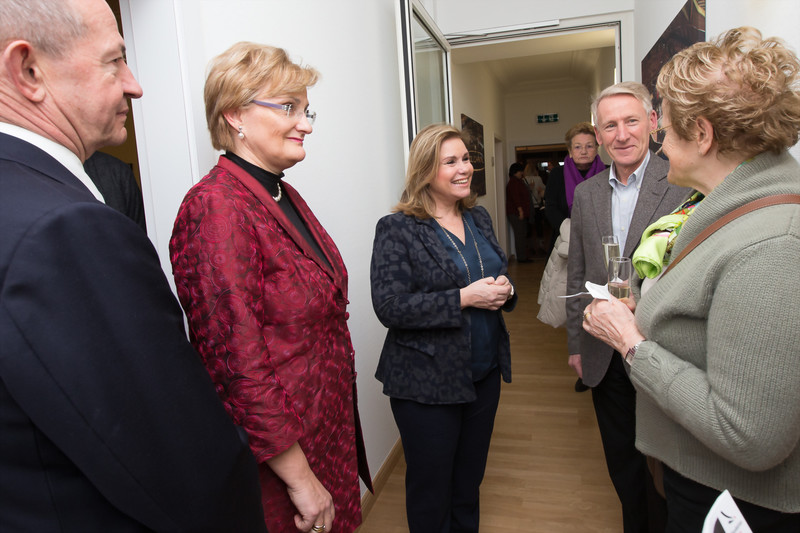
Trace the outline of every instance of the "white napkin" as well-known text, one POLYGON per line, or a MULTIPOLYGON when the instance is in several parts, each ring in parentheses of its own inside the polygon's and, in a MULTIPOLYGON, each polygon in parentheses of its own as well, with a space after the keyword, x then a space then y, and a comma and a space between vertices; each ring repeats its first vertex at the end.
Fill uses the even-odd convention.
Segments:
POLYGON ((609 300, 611 295, 608 290, 607 284, 605 285, 599 285, 588 281, 584 284, 589 292, 582 292, 570 295, 560 296, 558 297, 565 298, 570 298, 579 296, 584 295, 591 295, 594 299, 605 300, 609 300))

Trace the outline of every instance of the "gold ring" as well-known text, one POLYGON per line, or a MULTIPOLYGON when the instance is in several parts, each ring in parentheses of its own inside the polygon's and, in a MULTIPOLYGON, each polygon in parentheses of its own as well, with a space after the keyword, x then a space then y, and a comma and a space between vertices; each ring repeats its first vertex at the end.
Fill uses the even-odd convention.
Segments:
POLYGON ((583 316, 584 321, 587 320, 588 317, 591 316, 591 313, 585 313, 583 316))
POLYGON ((316 533, 322 532, 325 531, 326 527, 325 525, 315 525, 310 529, 316 533))

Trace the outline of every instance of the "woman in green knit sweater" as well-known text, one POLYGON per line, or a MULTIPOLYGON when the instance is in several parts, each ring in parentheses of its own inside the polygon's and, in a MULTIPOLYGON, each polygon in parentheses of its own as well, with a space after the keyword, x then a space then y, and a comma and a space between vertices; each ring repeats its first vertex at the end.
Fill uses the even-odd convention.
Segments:
POLYGON ((658 80, 663 115, 655 134, 663 132, 663 150, 670 160, 669 182, 698 192, 651 236, 646 232, 640 250, 665 252, 666 257, 650 258, 649 274, 660 279, 646 281, 639 303, 595 300, 586 310, 584 328, 625 355, 637 393, 637 448, 664 463, 664 486, 668 502, 668 532, 700 531, 707 513, 722 489, 729 490, 753 531, 800 531, 800 231, 800 204, 783 204, 754 211, 721 227, 664 276, 660 265, 667 265, 704 229, 730 211, 759 198, 783 193, 800 194, 800 165, 788 152, 800 135, 799 61, 777 38, 763 39, 755 28, 737 28, 710 42, 697 44, 677 54, 663 67, 658 80), (650 237, 668 244, 655 247, 650 237))

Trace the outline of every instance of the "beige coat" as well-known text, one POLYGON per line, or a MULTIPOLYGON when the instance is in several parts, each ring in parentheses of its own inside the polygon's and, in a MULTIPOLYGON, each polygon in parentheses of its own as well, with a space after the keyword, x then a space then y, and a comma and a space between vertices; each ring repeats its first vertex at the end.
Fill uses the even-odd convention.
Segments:
POLYGON ((540 306, 537 318, 544 323, 556 328, 564 326, 566 319, 566 299, 559 297, 566 295, 567 275, 567 260, 569 248, 570 218, 567 218, 561 223, 559 235, 552 250, 540 284, 538 299, 540 306))

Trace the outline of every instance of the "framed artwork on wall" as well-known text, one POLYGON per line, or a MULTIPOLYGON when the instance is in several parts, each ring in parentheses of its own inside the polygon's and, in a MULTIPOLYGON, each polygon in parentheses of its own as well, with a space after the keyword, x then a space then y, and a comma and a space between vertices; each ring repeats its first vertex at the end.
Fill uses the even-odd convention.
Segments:
POLYGON ((485 159, 483 129, 482 125, 464 114, 461 114, 461 124, 462 134, 467 148, 470 154, 470 159, 474 168, 474 171, 471 184, 471 189, 478 194, 478 196, 486 195, 485 159))
MULTIPOLYGON (((705 41, 706 15, 705 0, 687 0, 683 7, 662 34, 647 54, 642 61, 642 83, 647 87, 651 94, 653 102, 653 109, 660 110, 661 99, 656 90, 656 82, 662 66, 676 53, 698 42, 705 41)), ((651 140, 651 149, 656 151, 659 145, 651 140)))

